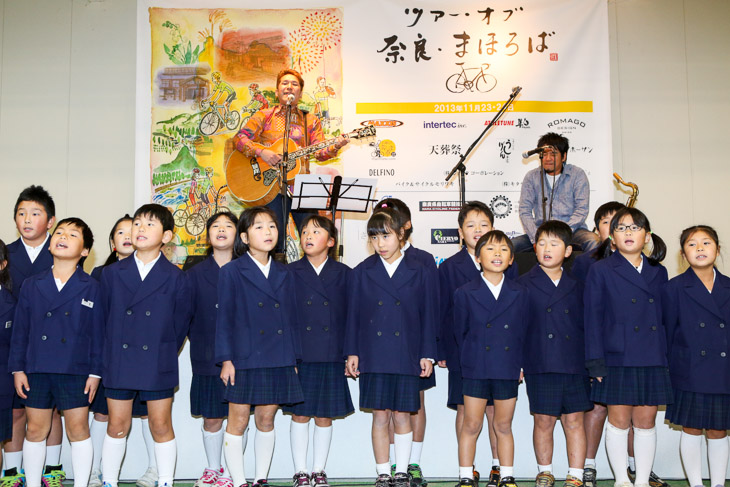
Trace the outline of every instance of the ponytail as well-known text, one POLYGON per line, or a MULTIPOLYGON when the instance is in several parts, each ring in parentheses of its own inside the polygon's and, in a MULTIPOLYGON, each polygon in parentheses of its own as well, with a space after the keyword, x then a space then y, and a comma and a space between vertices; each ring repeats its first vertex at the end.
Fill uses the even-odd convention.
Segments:
POLYGON ((666 256, 666 252, 667 250, 666 245, 661 237, 654 233, 651 233, 651 237, 653 246, 653 249, 651 254, 648 258, 649 263, 654 266, 659 264, 666 256))

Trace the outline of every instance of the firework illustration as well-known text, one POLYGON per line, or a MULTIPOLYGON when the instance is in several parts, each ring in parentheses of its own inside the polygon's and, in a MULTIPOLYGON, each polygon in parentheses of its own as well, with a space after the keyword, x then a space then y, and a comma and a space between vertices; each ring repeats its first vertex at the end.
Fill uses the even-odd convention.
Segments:
POLYGON ((311 42, 309 36, 303 32, 303 28, 289 32, 289 48, 291 56, 291 64, 292 68, 296 69, 301 73, 305 73, 314 69, 318 64, 322 56, 322 50, 311 42))
POLYGON ((330 49, 340 43, 342 34, 342 22, 337 16, 329 12, 318 11, 305 17, 301 25, 301 29, 310 43, 323 51, 330 49))

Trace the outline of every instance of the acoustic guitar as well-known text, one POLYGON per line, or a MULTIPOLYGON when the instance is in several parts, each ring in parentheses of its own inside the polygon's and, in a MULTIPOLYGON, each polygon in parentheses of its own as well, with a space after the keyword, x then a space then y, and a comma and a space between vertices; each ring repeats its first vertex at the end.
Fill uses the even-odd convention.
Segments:
MULTIPOLYGON (((253 205, 265 205, 274 199, 280 192, 281 188, 279 180, 279 167, 271 166, 259 157, 246 157, 242 152, 235 150, 228 158, 225 168, 225 174, 229 190, 240 201, 253 205)), ((335 144, 336 139, 332 139, 302 148, 298 147, 295 142, 289 139, 288 150, 288 161, 282 164, 286 167, 286 178, 287 184, 293 183, 295 176, 300 173, 303 164, 302 160, 315 152, 335 144)), ((351 140, 375 135, 376 131, 374 125, 370 125, 343 135, 351 140)), ((267 147, 278 154, 283 154, 284 142, 282 137, 267 147)))

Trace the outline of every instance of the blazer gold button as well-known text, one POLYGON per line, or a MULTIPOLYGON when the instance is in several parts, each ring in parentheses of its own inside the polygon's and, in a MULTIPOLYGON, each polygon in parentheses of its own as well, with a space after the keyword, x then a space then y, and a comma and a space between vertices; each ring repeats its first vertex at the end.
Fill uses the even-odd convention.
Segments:
POLYGON ((504 325, 504 329, 509 329, 509 325, 504 325))
POLYGON ((280 304, 279 303, 276 303, 275 302, 274 307, 278 309, 280 306, 280 304))
POLYGON ((377 336, 382 336, 382 332, 380 331, 378 331, 377 334, 377 336))
POLYGON ((702 356, 706 356, 706 350, 705 352, 704 350, 700 352, 701 357, 702 356))
POLYGON ((328 304, 328 301, 326 301, 322 304, 325 306, 328 306, 329 302, 328 304))
POLYGON ((510 347, 508 346, 506 346, 505 349, 505 351, 509 351, 510 347))
POLYGON ((705 326, 705 323, 703 322, 698 325, 702 328, 706 327, 705 326))
POLYGON ((725 356, 726 358, 726 352, 722 352, 721 351, 720 356, 724 358, 725 356))
POLYGON ((131 315, 132 314, 132 310, 130 309, 129 308, 126 312, 127 315, 131 315))
POLYGON ((69 310, 68 312, 67 310, 64 314, 66 315, 64 316, 69 316, 70 314, 69 310))
POLYGON ((397 301, 395 302, 396 306, 400 306, 401 302, 399 301, 397 301))
POLYGON ((51 317, 52 315, 52 311, 51 313, 50 311, 46 313, 47 318, 48 317, 51 317))
POLYGON ((547 311, 549 313, 551 313, 552 309, 551 308, 547 308, 546 312, 547 311))
POLYGON ((654 331, 658 330, 657 329, 657 327, 658 326, 655 325, 651 326, 651 330, 654 331))
POLYGON ((151 313, 149 310, 145 312, 145 315, 149 317, 151 314, 151 313))
POLYGON ((127 349, 128 347, 128 343, 127 345, 126 343, 122 345, 123 350, 124 349, 127 349))
POLYGON ((263 307, 263 303, 261 302, 259 302, 258 305, 259 307, 263 307))
POLYGON ((329 327, 325 327, 323 328, 325 332, 328 332, 329 331, 329 327))
POLYGON ((307 302, 307 305, 311 305, 312 303, 311 299, 310 301, 309 299, 307 302))
POLYGON ((569 309, 565 309, 565 313, 568 314, 569 314, 569 309))
POLYGON ((553 338, 553 334, 551 332, 549 335, 548 333, 548 338, 551 339, 553 338))
POLYGON ((41 336, 41 340, 45 341, 46 339, 47 341, 47 337, 48 336, 45 335, 41 336))
POLYGON ((284 334, 283 333, 283 329, 282 331, 281 329, 276 332, 280 335, 284 334))
POLYGON ((631 301, 632 303, 636 303, 637 302, 636 298, 632 298, 631 301))
POLYGON ((720 328, 724 328, 725 326, 725 324, 724 323, 720 323, 719 326, 720 328))
POLYGON ((493 327, 492 326, 492 325, 491 323, 487 323, 486 327, 489 328, 493 327))
POLYGON ((378 301, 378 305, 381 306, 383 305, 383 302, 382 301, 378 301))
POLYGON ((399 331, 397 331, 393 334, 395 334, 395 336, 400 336, 400 335, 399 331))
POLYGON ((148 345, 143 345, 142 348, 145 352, 146 351, 148 350, 148 345))
POLYGON ((307 326, 306 329, 307 331, 311 331, 312 330, 311 326, 307 326))
POLYGON ((649 303, 653 303, 654 301, 654 299, 653 298, 649 298, 649 303))

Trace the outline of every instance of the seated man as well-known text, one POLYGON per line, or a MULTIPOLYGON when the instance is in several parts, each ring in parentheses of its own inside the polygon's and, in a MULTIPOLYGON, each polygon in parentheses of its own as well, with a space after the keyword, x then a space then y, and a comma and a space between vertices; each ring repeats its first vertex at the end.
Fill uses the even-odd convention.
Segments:
POLYGON ((551 131, 540 138, 537 147, 545 149, 540 154, 544 171, 544 188, 545 206, 542 205, 541 168, 539 167, 528 172, 523 180, 519 204, 519 214, 525 234, 515 237, 512 241, 516 252, 525 252, 532 251, 536 230, 539 225, 548 220, 559 220, 568 224, 573 232, 572 244, 580 246, 583 251, 589 251, 598 246, 600 242, 596 234, 588 230, 585 221, 589 213, 589 200, 590 188, 586 174, 581 168, 566 163, 569 142, 567 138, 551 131))

